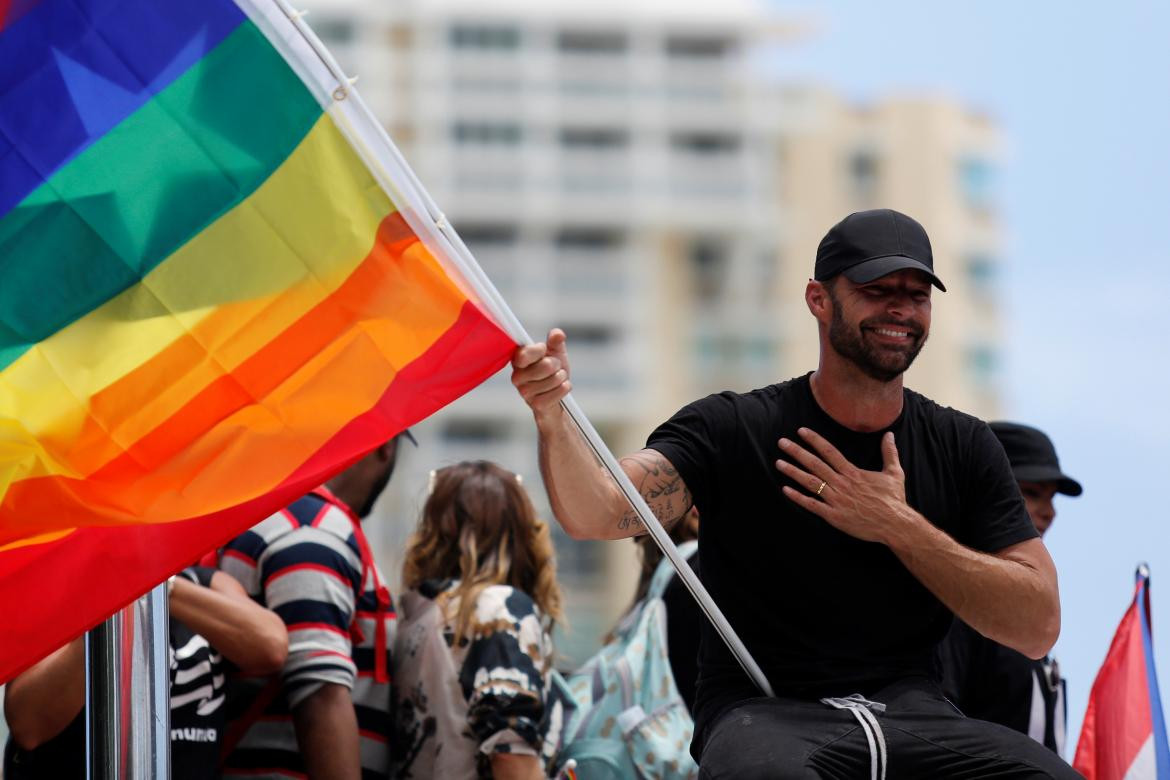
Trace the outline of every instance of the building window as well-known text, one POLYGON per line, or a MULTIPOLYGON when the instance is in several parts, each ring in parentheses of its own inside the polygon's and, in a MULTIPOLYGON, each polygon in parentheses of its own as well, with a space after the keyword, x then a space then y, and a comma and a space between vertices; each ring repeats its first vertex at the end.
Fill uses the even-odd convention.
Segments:
POLYGON ((457 231, 463 240, 473 251, 505 248, 513 246, 517 241, 518 230, 515 225, 496 223, 468 223, 457 225, 457 231))
POLYGON ((735 50, 735 42, 731 38, 716 36, 691 36, 675 35, 667 38, 666 45, 666 53, 671 57, 690 59, 703 59, 707 60, 721 58, 727 56, 735 50))
POLYGON ((999 266, 994 257, 984 253, 978 252, 967 256, 965 263, 966 275, 971 287, 977 294, 990 297, 996 293, 998 288, 999 266))
POLYGON ((588 324, 566 325, 564 329, 568 342, 580 348, 600 348, 608 346, 618 341, 618 333, 616 327, 600 324, 590 323, 588 324))
POLYGON ((625 236, 621 231, 610 228, 598 227, 573 227, 560 230, 555 237, 555 243, 559 250, 600 252, 619 248, 625 242, 625 236))
POLYGON ((990 208, 993 202, 995 178, 994 166, 987 160, 979 157, 969 156, 961 159, 959 163, 959 180, 960 190, 967 205, 971 208, 978 210, 985 210, 990 208))
POLYGON ((458 92, 475 94, 494 93, 502 95, 514 95, 521 91, 523 84, 518 78, 485 77, 475 77, 455 76, 451 82, 453 89, 458 92))
POLYGON ((769 339, 758 337, 744 339, 744 353, 747 360, 757 366, 767 367, 771 365, 775 354, 775 343, 769 339))
POLYGON ((592 150, 610 150, 623 148, 629 145, 629 135, 625 130, 614 128, 596 128, 575 127, 561 129, 560 140, 562 146, 569 149, 592 150))
POLYGON ((730 252, 726 243, 716 239, 699 239, 692 242, 688 248, 687 253, 696 300, 703 303, 710 303, 716 300, 722 295, 730 264, 730 252))
POLYGON ((519 48, 520 42, 520 33, 518 29, 510 26, 500 26, 457 24, 450 29, 450 40, 453 47, 460 49, 504 50, 515 50, 519 48))
POLYGON ((741 138, 735 134, 712 132, 684 132, 671 135, 671 146, 676 151, 698 156, 716 156, 733 154, 738 150, 741 144, 741 138))
POLYGON ((463 144, 501 145, 511 146, 520 144, 522 133, 520 124, 505 122, 467 121, 456 121, 453 126, 452 132, 456 143, 463 144))
POLYGON ((997 378, 999 367, 999 354, 989 345, 980 344, 969 347, 966 354, 968 369, 971 378, 977 386, 984 387, 994 386, 997 378))
POLYGON ((342 45, 350 43, 355 37, 354 25, 350 20, 329 17, 321 19, 315 19, 311 25, 313 30, 325 45, 342 45))
POLYGON ((630 85, 626 81, 611 79, 600 80, 596 78, 585 79, 579 78, 567 78, 560 81, 558 85, 559 91, 567 96, 578 97, 609 98, 621 98, 630 94, 630 85))
POLYGON ((627 49, 628 44, 626 36, 619 32, 567 30, 559 33, 557 37, 557 48, 563 52, 578 54, 615 54, 623 52, 627 49))
POLYGON ((855 202, 866 203, 874 201, 877 195, 880 166, 877 156, 874 152, 867 150, 859 150, 850 155, 848 162, 848 175, 850 192, 855 202))
POLYGON ((496 420, 467 418, 448 421, 443 427, 441 433, 442 438, 449 444, 469 444, 480 445, 498 443, 507 439, 509 434, 508 423, 496 420))

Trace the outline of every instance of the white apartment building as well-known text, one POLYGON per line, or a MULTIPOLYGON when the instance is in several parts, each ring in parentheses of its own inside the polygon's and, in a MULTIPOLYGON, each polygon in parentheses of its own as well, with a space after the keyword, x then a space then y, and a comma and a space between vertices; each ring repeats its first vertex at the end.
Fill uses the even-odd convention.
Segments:
MULTIPOLYGON (((751 389, 815 367, 815 329, 800 296, 821 234, 851 210, 882 204, 904 209, 928 226, 948 289, 931 342, 910 383, 941 401, 983 414, 995 412, 994 352, 998 337, 993 295, 988 292, 998 247, 991 204, 971 205, 968 179, 986 178, 996 141, 990 124, 945 101, 895 101, 862 111, 821 90, 771 86, 759 71, 755 51, 798 33, 761 4, 744 0, 707 4, 642 0, 636 3, 515 0, 489 4, 441 0, 310 0, 308 21, 350 73, 421 179, 535 339, 556 324, 569 333, 575 396, 616 454, 640 448, 651 428, 689 400, 720 388, 751 389)), ((400 551, 418 515, 430 468, 465 458, 490 458, 522 474, 542 514, 551 520, 537 470, 534 425, 504 373, 415 428, 421 448, 407 453, 369 531, 392 582, 398 581, 400 551)), ((638 569, 631 544, 577 542, 558 536, 561 579, 568 597, 572 630, 557 646, 571 661, 585 658, 627 603, 638 569)))

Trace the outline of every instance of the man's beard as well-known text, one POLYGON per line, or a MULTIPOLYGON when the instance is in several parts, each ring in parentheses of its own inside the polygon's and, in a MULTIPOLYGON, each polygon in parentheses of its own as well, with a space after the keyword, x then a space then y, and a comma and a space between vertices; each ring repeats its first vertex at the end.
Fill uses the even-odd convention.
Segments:
POLYGON ((926 335, 920 326, 911 322, 877 317, 861 321, 856 330, 849 326, 843 319, 841 306, 834 296, 829 294, 834 308, 829 333, 830 344, 838 354, 850 361, 869 377, 882 382, 891 381, 906 371, 911 365, 926 342, 926 335), (908 349, 902 350, 876 348, 866 341, 864 335, 867 330, 887 325, 910 328, 908 349))

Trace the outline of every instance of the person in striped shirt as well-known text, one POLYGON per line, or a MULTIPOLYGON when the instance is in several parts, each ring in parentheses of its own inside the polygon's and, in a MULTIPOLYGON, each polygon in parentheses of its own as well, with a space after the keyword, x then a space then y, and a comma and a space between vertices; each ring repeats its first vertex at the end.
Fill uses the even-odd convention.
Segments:
POLYGON ((385 443, 326 484, 269 517, 228 544, 221 554, 220 567, 242 583, 249 594, 284 619, 290 638, 288 659, 279 675, 273 679, 241 678, 233 685, 224 777, 301 777, 337 779, 385 777, 390 763, 390 705, 389 650, 392 645, 395 614, 386 583, 374 560, 361 525, 393 473, 400 436, 385 443))

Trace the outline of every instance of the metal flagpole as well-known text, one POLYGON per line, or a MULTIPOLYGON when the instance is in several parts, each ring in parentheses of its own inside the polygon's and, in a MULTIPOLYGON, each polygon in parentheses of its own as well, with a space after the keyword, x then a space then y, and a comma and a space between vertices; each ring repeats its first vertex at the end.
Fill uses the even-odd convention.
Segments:
MULTIPOLYGON (((287 0, 237 0, 245 10, 325 102, 328 111, 383 188, 391 196, 404 220, 434 255, 449 258, 459 272, 464 292, 484 305, 514 340, 525 345, 533 341, 422 185, 365 102, 328 50, 303 20, 305 14, 294 9, 287 0)), ((766 696, 774 693, 764 674, 688 564, 678 555, 676 547, 570 394, 561 403, 607 471, 613 477, 651 535, 749 677, 766 696)))
POLYGON ((165 582, 87 633, 85 642, 86 682, 87 779, 92 780, 151 780, 170 777, 169 662, 168 595, 165 582))

